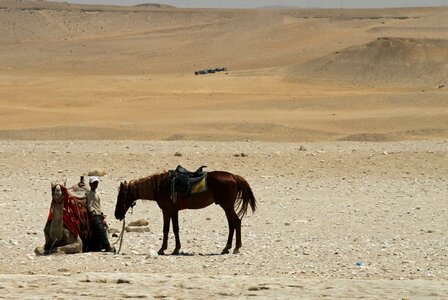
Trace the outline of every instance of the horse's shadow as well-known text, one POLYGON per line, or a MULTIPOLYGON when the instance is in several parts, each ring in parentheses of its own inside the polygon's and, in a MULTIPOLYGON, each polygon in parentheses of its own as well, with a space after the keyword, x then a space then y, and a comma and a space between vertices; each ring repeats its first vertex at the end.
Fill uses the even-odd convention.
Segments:
POLYGON ((225 254, 213 253, 204 253, 186 252, 181 252, 177 254, 165 254, 165 256, 189 256, 187 257, 194 256, 205 256, 209 257, 214 256, 221 256, 225 254))

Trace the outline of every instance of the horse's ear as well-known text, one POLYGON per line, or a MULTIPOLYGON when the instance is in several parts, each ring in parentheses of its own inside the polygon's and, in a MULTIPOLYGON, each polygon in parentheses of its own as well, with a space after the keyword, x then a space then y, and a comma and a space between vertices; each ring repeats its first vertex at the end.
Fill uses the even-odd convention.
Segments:
POLYGON ((124 186, 123 182, 120 182, 120 188, 121 190, 124 186))

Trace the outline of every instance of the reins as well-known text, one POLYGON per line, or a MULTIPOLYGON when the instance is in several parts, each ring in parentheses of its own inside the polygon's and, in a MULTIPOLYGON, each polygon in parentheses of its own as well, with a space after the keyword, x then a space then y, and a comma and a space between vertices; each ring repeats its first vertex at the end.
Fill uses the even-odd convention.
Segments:
POLYGON ((121 250, 123 239, 125 228, 125 217, 123 220, 122 230, 117 240, 114 244, 114 245, 118 243, 119 242, 120 242, 119 244, 119 248, 117 252, 115 253, 118 254, 119 254, 121 250))

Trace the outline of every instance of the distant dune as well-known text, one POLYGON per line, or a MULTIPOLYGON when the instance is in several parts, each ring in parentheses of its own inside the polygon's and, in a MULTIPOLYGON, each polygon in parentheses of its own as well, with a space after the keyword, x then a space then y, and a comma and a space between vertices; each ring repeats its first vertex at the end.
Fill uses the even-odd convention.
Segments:
POLYGON ((157 8, 176 8, 175 6, 163 4, 155 3, 141 3, 143 4, 138 4, 134 6, 136 7, 140 7, 157 8))
POLYGON ((0 139, 105 139, 241 141, 250 140, 285 142, 342 140, 385 141, 448 137, 448 96, 448 8, 365 9, 186 9, 149 3, 130 7, 103 5, 81 5, 58 2, 3 0, 0 4, 0 139), (194 71, 224 66, 229 71, 196 76, 194 71))
MULTIPOLYGON (((18 1, 4 0, 0 5, 0 46, 0 69, 36 72, 87 74, 131 74, 190 73, 197 69, 224 64, 228 69, 247 71, 265 68, 279 69, 313 61, 313 66, 307 65, 304 71, 296 72, 307 76, 324 71, 318 64, 330 60, 333 67, 331 72, 340 73, 337 68, 342 67, 341 73, 358 72, 359 66, 355 63, 346 65, 345 52, 349 56, 356 52, 359 60, 365 63, 363 56, 370 57, 366 50, 355 48, 360 45, 367 44, 385 34, 393 38, 422 39, 448 39, 448 9, 402 9, 374 10, 302 9, 262 10, 174 9, 170 6, 150 3, 132 7, 81 5, 40 1, 18 1), (345 61, 337 66, 337 59, 345 61), (333 56, 338 50, 341 55, 333 56)), ((400 52, 396 48, 397 40, 392 40, 390 49, 375 45, 379 50, 400 52)), ((435 78, 430 80, 431 84, 440 80, 435 78)), ((411 42, 404 47, 413 48, 411 42)), ((331 78, 331 74, 323 75, 331 78)))
POLYGON ((448 81, 448 40, 433 39, 391 38, 384 37, 363 45, 350 47, 321 58, 290 68, 291 71, 301 77, 310 78, 317 80, 342 81, 354 84, 373 86, 433 86, 446 85, 448 81))
POLYGON ((290 6, 282 5, 272 5, 270 6, 262 6, 258 8, 261 9, 278 9, 282 10, 287 9, 298 9, 299 7, 290 6))

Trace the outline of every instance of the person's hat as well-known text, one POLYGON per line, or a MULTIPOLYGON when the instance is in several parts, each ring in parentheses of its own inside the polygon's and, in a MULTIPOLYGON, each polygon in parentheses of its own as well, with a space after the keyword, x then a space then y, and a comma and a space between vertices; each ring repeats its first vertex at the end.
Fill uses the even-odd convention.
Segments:
POLYGON ((91 176, 89 179, 89 183, 99 182, 97 181, 99 181, 98 177, 94 176, 91 176))

